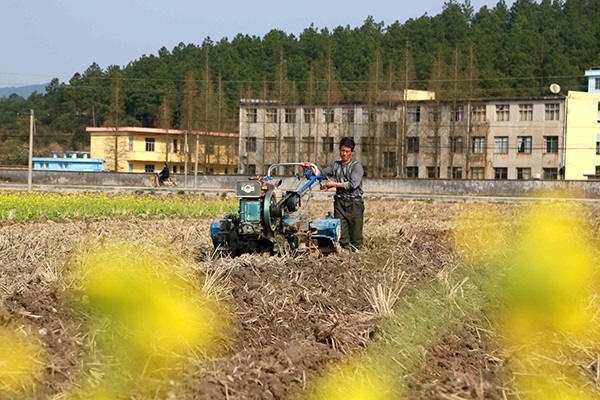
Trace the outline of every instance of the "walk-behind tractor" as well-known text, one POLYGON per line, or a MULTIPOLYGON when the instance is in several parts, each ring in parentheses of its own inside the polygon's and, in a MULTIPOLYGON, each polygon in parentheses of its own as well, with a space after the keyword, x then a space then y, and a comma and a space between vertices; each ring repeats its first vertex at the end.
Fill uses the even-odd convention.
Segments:
POLYGON ((282 179, 275 181, 271 174, 279 167, 300 167, 304 163, 280 163, 271 165, 265 177, 255 177, 236 183, 235 193, 239 200, 238 214, 228 214, 211 224, 211 236, 216 253, 235 256, 245 253, 263 253, 268 252, 272 254, 321 253, 326 254, 339 251, 340 221, 329 215, 323 219, 313 219, 307 214, 312 192, 313 185, 327 179, 319 173, 319 169, 313 164, 296 177, 297 186, 301 186, 298 190, 279 191, 282 179), (277 199, 277 192, 281 192, 280 200, 277 199), (303 177, 307 179, 302 186, 303 177), (306 200, 302 207, 302 198, 306 200))

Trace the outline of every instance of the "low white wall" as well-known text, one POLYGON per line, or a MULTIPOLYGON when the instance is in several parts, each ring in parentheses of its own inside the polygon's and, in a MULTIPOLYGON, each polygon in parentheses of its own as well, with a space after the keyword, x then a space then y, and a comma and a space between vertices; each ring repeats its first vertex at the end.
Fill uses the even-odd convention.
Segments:
MULTIPOLYGON (((438 179, 377 179, 365 178, 363 188, 366 193, 392 193, 454 195, 502 196, 513 197, 535 196, 550 192, 559 197, 566 197, 600 199, 600 181, 546 181, 530 180, 526 181, 508 180, 460 180, 438 179)), ((33 185, 69 185, 119 187, 134 187, 144 188, 149 187, 153 174, 98 172, 38 171, 33 171, 33 185)), ((188 176, 187 188, 202 188, 226 191, 233 191, 236 180, 247 180, 249 176, 237 175, 198 175, 194 186, 194 176, 188 176)), ((0 183, 27 183, 27 170, 0 169, 0 183)), ((185 190, 184 175, 175 174, 179 184, 178 189, 185 190)), ((294 182, 295 178, 286 178, 282 187, 290 187, 294 182)))

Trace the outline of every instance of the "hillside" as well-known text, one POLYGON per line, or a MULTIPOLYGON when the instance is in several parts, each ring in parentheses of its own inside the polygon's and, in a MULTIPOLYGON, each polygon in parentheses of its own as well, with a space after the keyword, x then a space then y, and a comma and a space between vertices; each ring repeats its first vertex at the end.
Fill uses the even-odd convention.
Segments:
POLYGON ((15 94, 24 98, 28 98, 32 93, 36 92, 41 95, 45 94, 45 89, 47 84, 42 84, 38 85, 33 85, 14 87, 4 87, 0 88, 0 99, 5 97, 9 97, 10 95, 15 94))

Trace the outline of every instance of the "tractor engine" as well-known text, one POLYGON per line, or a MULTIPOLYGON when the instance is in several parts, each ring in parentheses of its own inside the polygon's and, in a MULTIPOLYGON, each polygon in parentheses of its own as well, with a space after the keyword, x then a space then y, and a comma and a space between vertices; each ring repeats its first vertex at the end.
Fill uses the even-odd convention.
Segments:
MULTIPOLYGON (((308 252, 319 252, 325 254, 337 251, 339 247, 340 222, 329 214, 326 218, 313 220, 307 213, 307 205, 302 209, 302 195, 311 189, 313 184, 327 178, 313 174, 309 168, 304 174, 309 181, 298 191, 289 191, 283 192, 281 199, 277 200, 276 189, 282 182, 273 183, 270 174, 273 168, 284 164, 274 164, 269 170, 269 174, 263 178, 252 178, 247 181, 240 181, 236 183, 235 193, 239 200, 238 214, 226 214, 218 221, 212 222, 210 229, 212 241, 216 252, 233 256, 248 253, 292 254, 308 252)), ((291 165, 302 165, 300 162, 291 165)))

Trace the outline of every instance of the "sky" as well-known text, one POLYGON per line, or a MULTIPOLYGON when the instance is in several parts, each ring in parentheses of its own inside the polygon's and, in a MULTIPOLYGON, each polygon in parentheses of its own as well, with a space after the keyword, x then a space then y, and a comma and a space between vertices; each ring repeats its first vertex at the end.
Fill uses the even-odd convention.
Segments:
MULTIPOLYGON (((104 70, 110 66, 117 65, 123 67, 145 55, 157 54, 162 47, 171 50, 180 43, 201 45, 207 37, 216 42, 224 38, 233 39, 238 33, 261 37, 274 28, 297 36, 312 24, 318 29, 327 28, 331 30, 339 26, 360 27, 369 16, 387 26, 397 21, 401 23, 427 15, 434 16, 442 12, 445 0, 392 1, 388 0, 352 0, 329 2, 321 0, 283 1, 259 0, 223 0, 209 1, 187 0, 106 0, 102 1, 80 0, 2 0, 0 11, 0 87, 23 86, 48 83, 53 77, 67 83, 76 72, 83 73, 94 61, 104 70)), ((492 9, 500 0, 469 0, 476 11, 485 6, 492 9)), ((515 0, 504 0, 509 8, 515 0)))

